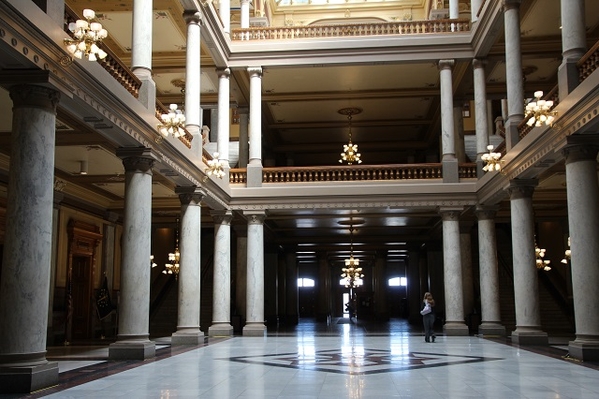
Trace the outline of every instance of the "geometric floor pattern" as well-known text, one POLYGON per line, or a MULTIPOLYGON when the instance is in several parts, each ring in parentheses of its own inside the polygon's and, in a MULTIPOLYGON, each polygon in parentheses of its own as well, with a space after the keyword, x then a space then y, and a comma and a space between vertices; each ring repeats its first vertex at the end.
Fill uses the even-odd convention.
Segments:
POLYGON ((353 350, 321 350, 310 353, 288 353, 272 355, 252 356, 238 356, 227 358, 231 361, 252 364, 257 364, 306 370, 355 375, 363 375, 393 372, 425 368, 446 366, 460 364, 501 360, 500 358, 421 352, 395 353, 389 350, 357 348, 353 350))

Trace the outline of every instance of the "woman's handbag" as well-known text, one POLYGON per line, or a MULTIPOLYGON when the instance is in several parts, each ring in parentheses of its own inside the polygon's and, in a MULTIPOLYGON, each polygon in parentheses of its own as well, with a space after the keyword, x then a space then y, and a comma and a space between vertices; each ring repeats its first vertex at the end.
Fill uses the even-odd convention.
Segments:
POLYGON ((423 309, 420 312, 421 315, 425 315, 431 313, 432 309, 430 305, 430 304, 427 303, 423 309))

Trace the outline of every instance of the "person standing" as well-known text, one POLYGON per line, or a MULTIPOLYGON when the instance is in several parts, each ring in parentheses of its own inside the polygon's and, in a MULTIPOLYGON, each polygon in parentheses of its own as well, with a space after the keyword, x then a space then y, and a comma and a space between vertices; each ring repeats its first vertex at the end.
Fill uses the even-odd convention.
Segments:
POLYGON ((435 312, 434 311, 435 302, 431 293, 430 292, 426 292, 423 300, 424 306, 420 313, 423 317, 423 321, 425 333, 425 342, 435 342, 436 337, 434 333, 435 312))

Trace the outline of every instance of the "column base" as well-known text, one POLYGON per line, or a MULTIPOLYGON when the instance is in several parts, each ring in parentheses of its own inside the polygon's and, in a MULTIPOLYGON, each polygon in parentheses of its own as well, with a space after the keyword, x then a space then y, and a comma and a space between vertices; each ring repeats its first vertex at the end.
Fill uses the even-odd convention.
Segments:
POLYGON ((517 327, 515 331, 512 332, 511 337, 512 342, 519 345, 548 345, 548 334, 539 329, 529 328, 519 328, 517 327))
POLYGON ((505 327, 498 323, 488 322, 484 322, 478 326, 478 331, 479 335, 488 336, 494 335, 495 336, 500 336, 502 337, 506 335, 506 331, 505 327))
POLYGON ((178 331, 172 334, 171 339, 171 346, 182 345, 198 345, 204 342, 205 337, 203 332, 197 328, 196 329, 184 330, 178 331))
POLYGON ((59 383, 59 371, 57 362, 49 362, 45 364, 30 366, 14 366, 6 365, 0 366, 0 394, 11 393, 30 393, 34 391, 54 386, 59 383))
POLYGON ((469 329, 467 325, 463 322, 455 322, 447 321, 443 327, 443 331, 446 336, 469 336, 469 329))
POLYGON ((139 341, 130 341, 122 340, 109 345, 109 354, 108 358, 111 360, 143 360, 155 357, 155 343, 149 340, 139 341))
POLYGON ((457 159, 453 158, 455 159, 445 160, 442 161, 442 171, 443 183, 459 183, 459 165, 457 159))
POLYGON ((574 341, 570 341, 568 346, 569 354, 573 358, 584 361, 599 361, 599 337, 594 337, 594 339, 582 338, 577 337, 574 341))
POLYGON ((251 164, 251 163, 247 165, 246 171, 246 187, 262 187, 262 174, 263 166, 260 164, 251 164))
POLYGON ((262 323, 249 323, 243 327, 243 331, 242 335, 245 336, 258 336, 262 337, 266 336, 266 330, 267 332, 266 326, 262 323))
POLYGON ((217 323, 209 327, 208 331, 208 335, 211 336, 232 336, 234 332, 233 326, 229 323, 217 323))

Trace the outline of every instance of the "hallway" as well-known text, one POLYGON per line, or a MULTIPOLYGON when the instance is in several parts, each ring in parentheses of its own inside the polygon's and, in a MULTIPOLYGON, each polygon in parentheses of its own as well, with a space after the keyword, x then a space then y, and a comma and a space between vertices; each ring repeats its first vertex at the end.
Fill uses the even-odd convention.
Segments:
POLYGON ((167 339, 157 340, 156 359, 144 361, 106 361, 108 351, 106 346, 73 346, 49 348, 47 359, 60 362, 60 385, 29 395, 0 395, 0 398, 250 398, 543 398, 595 398, 599 396, 599 362, 574 362, 563 358, 567 353, 567 339, 552 339, 549 347, 518 348, 501 339, 485 339, 477 337, 449 337, 439 334, 435 343, 425 343, 420 327, 411 327, 404 321, 375 324, 333 319, 329 324, 304 321, 294 328, 270 331, 266 337, 207 338, 203 346, 171 348, 167 339))

